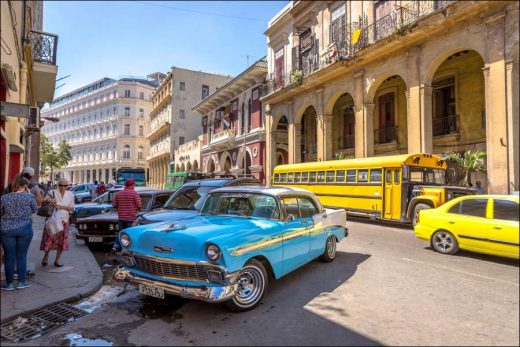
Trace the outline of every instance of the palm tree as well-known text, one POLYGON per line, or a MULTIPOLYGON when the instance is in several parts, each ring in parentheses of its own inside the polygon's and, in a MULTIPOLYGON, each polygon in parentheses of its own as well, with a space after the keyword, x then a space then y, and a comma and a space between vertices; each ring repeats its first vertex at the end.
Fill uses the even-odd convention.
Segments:
POLYGON ((484 173, 487 171, 486 166, 486 152, 482 151, 472 151, 468 150, 463 154, 455 152, 449 152, 444 155, 444 159, 455 163, 461 168, 464 174, 464 180, 467 185, 471 185, 471 173, 476 172, 480 172, 484 173))

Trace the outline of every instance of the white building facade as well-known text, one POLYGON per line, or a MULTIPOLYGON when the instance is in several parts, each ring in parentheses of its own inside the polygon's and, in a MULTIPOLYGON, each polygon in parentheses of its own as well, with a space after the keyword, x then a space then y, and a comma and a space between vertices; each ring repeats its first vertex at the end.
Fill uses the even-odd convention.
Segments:
POLYGON ((158 85, 159 81, 135 78, 124 78, 117 80, 108 78, 104 78, 58 98, 53 101, 48 109, 42 112, 42 117, 52 117, 59 118, 58 122, 44 126, 41 131, 55 146, 62 141, 66 141, 71 147, 72 159, 66 167, 56 171, 61 177, 65 177, 73 183, 100 181, 108 182, 112 181, 116 170, 123 167, 136 168, 147 168, 146 158, 149 151, 149 141, 146 137, 149 130, 149 114, 152 108, 151 96, 153 91, 158 85))

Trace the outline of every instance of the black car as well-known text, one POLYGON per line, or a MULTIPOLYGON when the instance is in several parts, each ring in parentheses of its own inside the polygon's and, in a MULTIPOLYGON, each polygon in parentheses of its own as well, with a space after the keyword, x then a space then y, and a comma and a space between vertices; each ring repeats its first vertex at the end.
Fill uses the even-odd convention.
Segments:
POLYGON ((255 178, 236 178, 228 177, 226 178, 197 180, 188 182, 179 188, 166 203, 164 207, 142 215, 138 219, 138 224, 140 225, 160 222, 165 221, 174 221, 189 216, 197 214, 202 206, 204 199, 209 192, 217 188, 228 186, 246 186, 261 185, 261 181, 255 178))
MULTIPOLYGON (((76 225, 78 231, 76 238, 85 240, 88 243, 109 243, 113 242, 119 230, 118 221, 118 214, 114 211, 95 215, 83 218, 77 218, 76 225)), ((160 208, 167 202, 173 192, 164 190, 154 190, 150 188, 135 189, 142 200, 143 210, 139 213, 141 214, 160 208)))

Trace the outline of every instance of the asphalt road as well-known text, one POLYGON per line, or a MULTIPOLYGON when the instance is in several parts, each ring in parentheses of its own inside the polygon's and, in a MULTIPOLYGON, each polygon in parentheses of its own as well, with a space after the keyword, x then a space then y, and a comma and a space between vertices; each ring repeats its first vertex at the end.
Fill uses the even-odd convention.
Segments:
MULTIPOLYGON (((517 261, 463 252, 455 256, 442 255, 433 251, 423 241, 416 239, 411 229, 369 222, 349 221, 351 235, 339 244, 337 257, 333 263, 326 264, 315 261, 277 281, 272 281, 261 306, 252 311, 238 314, 227 311, 223 306, 170 298, 164 300, 141 297, 133 287, 126 290, 109 282, 96 297, 82 304, 94 308, 91 314, 50 332, 43 336, 17 345, 69 345, 72 341, 77 345, 99 344, 132 345, 368 345, 384 344, 397 345, 519 345, 519 266, 517 261)), ((111 257, 97 251, 100 264, 107 263, 107 279, 111 269, 111 257)))

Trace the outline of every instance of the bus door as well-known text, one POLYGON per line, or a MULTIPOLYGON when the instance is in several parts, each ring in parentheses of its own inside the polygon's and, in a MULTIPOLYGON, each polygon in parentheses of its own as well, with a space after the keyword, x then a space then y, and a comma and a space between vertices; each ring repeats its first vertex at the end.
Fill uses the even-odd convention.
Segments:
POLYGON ((385 168, 384 191, 384 205, 384 211, 383 218, 386 219, 400 220, 401 206, 401 168, 385 168))

